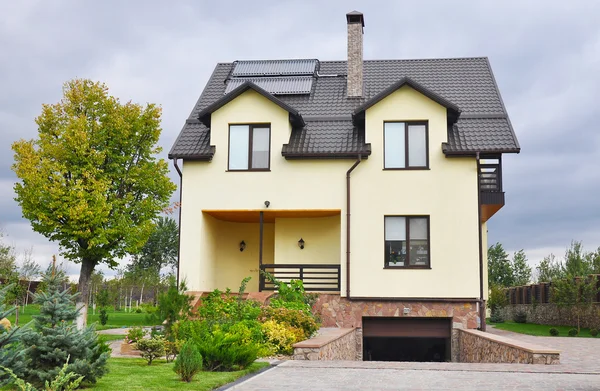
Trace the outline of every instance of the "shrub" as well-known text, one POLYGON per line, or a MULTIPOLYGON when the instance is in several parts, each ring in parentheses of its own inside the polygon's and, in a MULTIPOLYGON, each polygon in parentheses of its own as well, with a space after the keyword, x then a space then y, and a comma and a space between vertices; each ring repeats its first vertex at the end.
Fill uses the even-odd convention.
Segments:
POLYGON ((193 341, 187 341, 182 347, 180 352, 175 361, 173 370, 180 376, 182 381, 191 382, 196 374, 201 371, 203 358, 196 345, 193 341))
POLYGON ((516 323, 526 323, 527 319, 527 313, 524 311, 520 310, 515 313, 513 318, 516 323))
POLYGON ((156 338, 144 339, 139 340, 136 344, 136 348, 141 351, 141 355, 148 363, 148 365, 151 365, 153 360, 157 358, 161 357, 165 355, 165 341, 163 337, 154 337, 156 338))
POLYGON ((506 294, 505 288, 497 284, 492 283, 490 286, 489 297, 487 303, 488 307, 490 308, 492 313, 497 310, 504 307, 508 304, 508 300, 506 294))
POLYGON ((109 316, 108 315, 106 308, 101 308, 99 312, 99 318, 101 325, 106 325, 108 321, 109 316))
MULTIPOLYGON (((68 362, 70 357, 69 355, 66 362, 56 376, 50 383, 46 380, 44 387, 44 391, 72 391, 77 389, 84 378, 84 376, 77 376, 77 374, 73 372, 67 371, 69 365, 68 362)), ((1 366, 0 368, 7 372, 9 376, 13 379, 14 385, 18 387, 22 391, 37 391, 31 384, 26 382, 18 377, 16 375, 12 370, 1 366)))
POLYGON ((260 314, 260 305, 255 301, 242 299, 246 285, 251 277, 247 277, 242 282, 237 296, 233 295, 229 288, 224 292, 219 290, 215 290, 209 294, 206 298, 202 299, 202 304, 197 311, 200 318, 210 323, 217 323, 232 322, 248 320, 256 320, 260 314))
POLYGON ((291 328, 281 323, 271 320, 269 320, 261 324, 266 337, 268 349, 275 354, 293 354, 293 349, 292 345, 296 342, 299 335, 302 336, 304 335, 303 331, 296 328, 291 328))
POLYGON ((490 318, 490 322, 495 323, 503 323, 504 321, 504 320, 500 313, 499 309, 495 308, 497 309, 492 309, 490 318))
POLYGON ((578 335, 578 330, 576 328, 572 328, 568 331, 568 335, 572 337, 574 337, 578 335))
POLYGON ((298 341, 310 338, 314 333, 318 330, 319 326, 317 322, 311 314, 304 311, 284 308, 263 307, 261 317, 262 322, 265 322, 269 320, 273 320, 291 327, 297 328, 303 331, 303 338, 298 341))
POLYGON ((143 312, 141 308, 137 307, 139 308, 136 308, 135 313, 142 313, 143 312))
POLYGON ((182 346, 184 342, 184 341, 179 340, 171 341, 166 340, 168 341, 165 341, 165 356, 167 363, 173 361, 181 349, 182 346))
POLYGON ((244 369, 255 361, 262 349, 261 345, 251 341, 246 343, 244 341, 244 335, 233 333, 226 333, 217 327, 213 331, 197 342, 199 350, 203 358, 204 369, 211 371, 227 371, 240 370, 244 369))
POLYGON ((598 329, 594 328, 591 328, 589 331, 589 332, 592 337, 596 337, 598 334, 598 329))
POLYGON ((555 327, 549 329, 549 334, 552 336, 558 336, 559 334, 559 333, 558 329, 554 328, 555 327))
POLYGON ((126 339, 128 343, 136 343, 142 339, 147 333, 143 328, 139 326, 135 326, 135 327, 130 328, 126 336, 126 339))
POLYGON ((158 307, 157 311, 149 315, 148 315, 151 319, 161 321, 159 322, 166 321, 165 328, 166 334, 171 333, 171 328, 176 322, 187 319, 191 309, 190 303, 193 298, 185 293, 187 289, 185 282, 181 282, 177 287, 175 280, 172 280, 168 289, 165 293, 159 295, 158 302, 158 307))

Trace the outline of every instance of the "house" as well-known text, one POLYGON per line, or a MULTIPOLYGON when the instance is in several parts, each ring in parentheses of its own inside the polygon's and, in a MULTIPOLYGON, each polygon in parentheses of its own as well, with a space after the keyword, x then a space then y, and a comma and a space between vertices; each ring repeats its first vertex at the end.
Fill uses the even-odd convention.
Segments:
POLYGON ((267 270, 280 279, 303 279, 306 289, 323 293, 316 304, 325 326, 362 327, 364 345, 370 344, 371 359, 379 344, 390 344, 394 338, 429 338, 430 346, 419 345, 421 349, 440 348, 449 359, 455 328, 485 328, 483 313, 487 290, 487 221, 504 205, 501 154, 521 151, 487 58, 466 58, 410 60, 363 60, 364 15, 355 11, 347 14, 348 61, 322 61, 312 59, 219 62, 169 154, 181 176, 181 233, 179 275, 194 293, 237 287, 244 277, 251 276, 248 292, 272 291, 273 287, 258 271, 267 270))

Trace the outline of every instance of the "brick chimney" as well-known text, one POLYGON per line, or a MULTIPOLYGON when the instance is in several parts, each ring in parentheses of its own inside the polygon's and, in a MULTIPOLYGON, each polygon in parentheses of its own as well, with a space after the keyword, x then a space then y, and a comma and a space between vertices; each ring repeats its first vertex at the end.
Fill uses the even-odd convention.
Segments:
POLYGON ((363 14, 357 11, 353 11, 347 14, 346 13, 348 32, 347 40, 348 44, 347 49, 347 94, 349 98, 354 97, 363 97, 363 37, 364 19, 363 14))

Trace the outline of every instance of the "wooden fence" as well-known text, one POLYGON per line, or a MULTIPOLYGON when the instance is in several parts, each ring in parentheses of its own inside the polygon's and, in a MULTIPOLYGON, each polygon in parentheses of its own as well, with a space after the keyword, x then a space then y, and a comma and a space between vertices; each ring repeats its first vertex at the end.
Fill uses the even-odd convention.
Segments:
MULTIPOLYGON (((546 282, 542 283, 508 288, 505 290, 509 304, 544 304, 551 303, 552 286, 552 282, 546 282)), ((599 291, 596 296, 595 302, 600 302, 600 275, 596 274, 588 277, 596 277, 596 283, 599 291)))

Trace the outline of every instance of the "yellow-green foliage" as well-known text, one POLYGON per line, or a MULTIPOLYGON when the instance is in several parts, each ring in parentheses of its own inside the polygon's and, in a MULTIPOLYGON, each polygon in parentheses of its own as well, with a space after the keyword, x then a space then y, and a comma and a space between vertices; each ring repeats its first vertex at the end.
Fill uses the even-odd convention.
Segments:
POLYGON ((66 258, 87 265, 90 274, 96 264, 104 262, 113 267, 118 266, 118 259, 142 247, 153 228, 153 218, 168 205, 171 194, 177 188, 168 177, 169 170, 167 162, 156 157, 162 148, 156 146, 161 132, 160 124, 161 108, 154 104, 140 105, 129 102, 123 103, 108 94, 108 88, 103 84, 81 79, 75 79, 64 84, 62 100, 55 104, 45 104, 36 120, 38 127, 38 138, 33 140, 19 140, 13 144, 15 162, 12 168, 19 179, 13 188, 24 217, 31 221, 33 230, 60 244, 66 258))
POLYGON ((5 331, 9 331, 11 328, 11 323, 7 318, 4 318, 0 319, 0 332, 5 331))
POLYGON ((268 320, 262 324, 263 331, 265 334, 269 348, 275 354, 293 354, 293 349, 292 345, 298 341, 298 336, 303 334, 302 330, 290 327, 272 320, 268 320))

